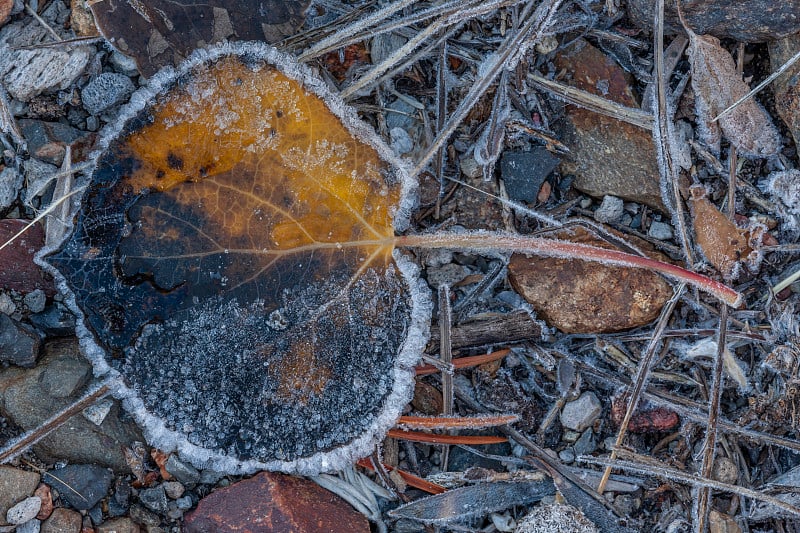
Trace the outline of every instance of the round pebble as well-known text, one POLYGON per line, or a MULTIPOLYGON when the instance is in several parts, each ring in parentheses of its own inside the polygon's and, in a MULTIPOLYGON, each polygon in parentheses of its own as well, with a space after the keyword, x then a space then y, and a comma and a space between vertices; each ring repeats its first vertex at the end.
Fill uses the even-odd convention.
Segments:
POLYGON ((17 525, 25 523, 35 518, 41 508, 42 500, 37 496, 31 496, 20 502, 9 509, 6 515, 6 521, 11 524, 17 525))
POLYGON ((163 482, 164 490, 167 496, 172 499, 176 500, 182 496, 185 490, 184 486, 179 482, 175 481, 163 482))

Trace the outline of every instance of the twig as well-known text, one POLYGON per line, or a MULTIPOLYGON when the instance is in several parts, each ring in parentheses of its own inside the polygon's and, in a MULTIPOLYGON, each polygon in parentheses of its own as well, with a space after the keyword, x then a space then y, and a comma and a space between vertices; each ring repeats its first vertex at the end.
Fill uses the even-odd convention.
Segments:
MULTIPOLYGON (((657 350, 662 341, 663 333, 667 326, 677 303, 685 290, 685 284, 681 283, 675 289, 673 295, 663 308, 650 341, 640 359, 630 392, 630 396, 627 403, 627 407, 616 438, 615 447, 620 447, 624 440, 632 416, 639 403, 643 391, 647 385, 657 350)), ((603 494, 607 482, 611 474, 611 467, 606 467, 597 489, 598 494, 603 494)), ((616 457, 616 450, 611 452, 612 462, 616 457)))

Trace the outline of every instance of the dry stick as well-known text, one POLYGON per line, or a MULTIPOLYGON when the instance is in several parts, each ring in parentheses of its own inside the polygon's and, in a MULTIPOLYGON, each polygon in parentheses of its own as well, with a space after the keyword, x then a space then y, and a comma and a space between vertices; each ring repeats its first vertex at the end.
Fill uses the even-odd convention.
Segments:
POLYGON ((694 264, 694 259, 691 242, 686 224, 683 202, 680 192, 679 179, 679 173, 673 157, 671 129, 670 118, 667 108, 667 85, 665 77, 663 28, 664 24, 664 0, 658 0, 655 10, 654 35, 655 39, 654 48, 656 91, 656 102, 655 121, 653 130, 655 143, 660 154, 659 161, 659 167, 662 183, 662 194, 671 189, 672 195, 671 202, 664 198, 665 203, 670 210, 679 234, 681 244, 687 262, 690 267, 694 264))
POLYGON ((514 54, 518 54, 524 43, 530 39, 538 40, 550 25, 563 0, 550 0, 541 3, 532 14, 525 13, 525 21, 520 30, 509 36, 485 64, 485 69, 481 76, 476 79, 470 90, 420 159, 412 171, 412 177, 418 176, 428 165, 456 129, 464 120, 473 107, 493 83, 502 70, 509 67, 507 63, 514 54))
MULTIPOLYGON (((441 371, 443 404, 442 411, 445 416, 450 416, 453 412, 453 378, 451 334, 452 315, 452 311, 450 303, 450 290, 448 284, 444 284, 439 287, 438 294, 440 335, 440 359, 445 369, 441 371)), ((449 446, 444 446, 442 457, 442 471, 447 471, 447 467, 449 460, 449 446)))
POLYGON ((649 269, 694 286, 737 309, 743 302, 742 294, 717 281, 671 264, 614 250, 564 241, 497 232, 478 231, 466 234, 449 234, 445 233, 397 236, 393 242, 398 247, 435 248, 470 250, 477 252, 489 252, 506 253, 510 251, 548 257, 594 261, 616 266, 649 269))
MULTIPOLYGON (((725 483, 685 473, 677 469, 662 465, 651 465, 644 461, 648 459, 643 457, 641 463, 624 460, 615 460, 612 467, 628 471, 650 475, 695 486, 707 486, 714 489, 738 495, 767 503, 785 510, 800 517, 800 508, 767 494, 740 486, 725 483)), ((587 464, 602 465, 600 466, 612 464, 605 458, 581 455, 576 460, 587 464)), ((637 458, 641 457, 624 450, 619 450, 620 455, 629 455, 637 458)))
POLYGON ((108 394, 111 386, 105 382, 93 387, 66 409, 58 413, 42 423, 36 429, 32 430, 13 440, 0 451, 0 465, 11 460, 64 424, 73 416, 91 405, 99 399, 108 394))
MULTIPOLYGON (((663 333, 667 326, 677 303, 685 290, 685 284, 681 283, 675 289, 672 297, 663 308, 650 341, 640 359, 635 377, 631 388, 626 410, 615 443, 615 448, 621 446, 627 433, 628 426, 634 412, 640 401, 641 395, 647 384, 658 348, 661 344, 663 333)), ((607 466, 596 491, 602 495, 611 473, 611 467, 607 466)), ((616 452, 614 449, 611 453, 611 462, 616 458, 616 452)))
MULTIPOLYGON (((712 474, 716 448, 719 413, 724 377, 723 373, 724 361, 724 353, 726 349, 726 337, 728 317, 728 307, 724 305, 720 311, 718 343, 713 365, 712 384, 709 401, 709 413, 704 446, 701 473, 702 477, 708 479, 712 474)), ((698 522, 696 530, 702 533, 706 531, 709 511, 709 502, 711 495, 710 488, 704 486, 699 488, 699 496, 697 500, 697 510, 698 522)))
MULTIPOLYGON (((735 145, 731 144, 729 154, 729 170, 728 207, 728 218, 733 222, 735 215, 735 209, 737 176, 737 153, 735 145)), ((743 43, 739 43, 737 55, 737 72, 741 75, 743 72, 745 47, 743 43)))
POLYGON ((520 415, 474 415, 472 416, 447 416, 433 417, 411 416, 402 416, 398 419, 397 424, 400 428, 407 429, 437 429, 441 430, 452 429, 479 429, 504 425, 514 423, 520 419, 520 415))
MULTIPOLYGON (((447 99, 448 95, 447 84, 447 74, 448 70, 447 65, 447 41, 444 41, 440 47, 439 51, 438 64, 436 83, 437 96, 436 101, 437 106, 436 111, 436 133, 440 132, 444 126, 447 113, 447 99)), ((437 153, 435 165, 435 169, 439 184, 439 193, 437 196, 435 207, 435 219, 439 220, 440 216, 441 204, 442 199, 445 193, 445 187, 444 170, 446 159, 445 147, 443 145, 437 153)))

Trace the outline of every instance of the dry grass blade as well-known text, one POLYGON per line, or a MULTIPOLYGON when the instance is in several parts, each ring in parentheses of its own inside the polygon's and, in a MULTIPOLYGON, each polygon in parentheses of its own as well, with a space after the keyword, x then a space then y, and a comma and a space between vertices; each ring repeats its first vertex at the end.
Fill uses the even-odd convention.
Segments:
POLYGON ((656 98, 654 115, 655 121, 653 130, 655 146, 657 150, 661 182, 662 199, 667 207, 671 212, 673 222, 676 228, 684 256, 690 266, 694 264, 694 256, 691 242, 686 222, 685 211, 679 185, 679 171, 676 164, 672 117, 667 104, 667 81, 665 77, 664 50, 664 0, 658 0, 655 10, 654 33, 654 50, 655 60, 654 77, 656 81, 656 98))
MULTIPOLYGON (((512 352, 510 349, 503 349, 483 355, 463 357, 451 360, 453 369, 465 368, 479 365, 501 359, 512 352)), ((421 376, 434 374, 443 370, 439 367, 429 364, 418 366, 415 370, 417 376, 421 376)))
POLYGON ((438 435, 404 430, 393 429, 388 431, 387 436, 394 438, 408 440, 414 442, 421 442, 435 444, 461 444, 470 445, 496 444, 508 442, 505 437, 483 436, 438 435))
MULTIPOLYGON (((620 447, 624 440, 629 424, 634 412, 640 401, 642 392, 646 388, 658 348, 661 344, 664 332, 677 303, 685 290, 685 284, 680 284, 675 288, 673 297, 667 302, 662 311, 650 341, 640 359, 630 392, 625 414, 621 423, 615 443, 615 447, 620 447)), ((606 467, 597 490, 601 495, 604 491, 606 484, 611 474, 611 467, 606 467)), ((612 450, 612 462, 616 455, 612 450)))
MULTIPOLYGON (((719 331, 716 354, 713 362, 712 387, 709 396, 709 417, 705 432, 705 440, 703 450, 703 458, 701 472, 702 478, 711 478, 716 450, 718 422, 723 385, 724 352, 726 351, 726 339, 728 316, 728 306, 723 306, 720 313, 719 331)), ((705 531, 710 507, 711 492, 709 487, 700 487, 699 496, 696 501, 698 522, 697 531, 705 531)))
MULTIPOLYGON (((385 464, 382 464, 383 468, 389 471, 396 471, 408 485, 432 494, 440 494, 446 492, 446 489, 440 485, 430 482, 412 474, 385 464)), ((371 470, 375 470, 374 466, 368 458, 358 460, 357 464, 360 466, 371 470)))
POLYGON ((533 73, 527 73, 527 79, 535 86, 566 102, 615 119, 625 122, 649 131, 653 129, 654 120, 652 115, 641 110, 625 106, 585 91, 543 77, 533 73))
POLYGON ((519 415, 477 415, 464 417, 454 416, 426 417, 412 416, 401 416, 397 423, 402 427, 410 429, 480 429, 489 427, 500 426, 513 423, 519 420, 519 415))
MULTIPOLYGON (((56 201, 57 208, 45 217, 45 247, 49 247, 54 246, 62 242, 70 226, 71 210, 70 202, 64 201, 56 201)), ((53 198, 58 199, 67 197, 71 191, 74 183, 73 179, 71 146, 67 145, 62 166, 61 171, 56 179, 56 184, 53 193, 53 198)))

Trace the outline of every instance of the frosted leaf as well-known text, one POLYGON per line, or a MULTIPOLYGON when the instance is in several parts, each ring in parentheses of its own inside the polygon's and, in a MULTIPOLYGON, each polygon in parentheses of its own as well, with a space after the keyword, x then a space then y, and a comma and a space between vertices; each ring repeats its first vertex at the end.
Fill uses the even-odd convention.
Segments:
POLYGON ((236 473, 264 469, 309 473, 338 469, 369 452, 394 422, 413 392, 413 367, 426 342, 430 306, 416 267, 392 248, 395 228, 405 224, 412 189, 409 178, 385 145, 307 70, 264 44, 227 44, 197 54, 176 71, 157 75, 152 86, 135 95, 118 123, 106 130, 71 237, 46 261, 77 315, 82 348, 98 373, 120 378, 115 393, 142 426, 150 443, 166 451, 177 449, 197 466, 236 473))
POLYGON ((767 112, 753 99, 747 100, 725 116, 720 118, 718 124, 711 121, 734 102, 749 92, 749 88, 738 73, 732 56, 721 45, 717 38, 707 35, 698 35, 687 29, 690 39, 689 55, 692 68, 692 77, 691 82, 694 93, 699 133, 703 141, 714 153, 719 153, 720 128, 727 138, 739 151, 742 155, 754 157, 764 157, 776 154, 781 148, 780 137, 767 112))

